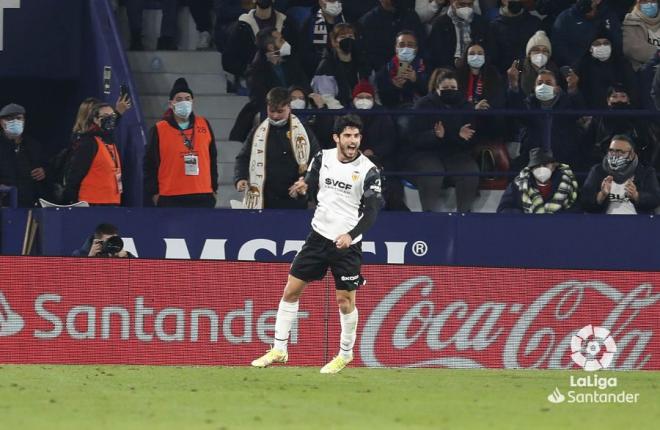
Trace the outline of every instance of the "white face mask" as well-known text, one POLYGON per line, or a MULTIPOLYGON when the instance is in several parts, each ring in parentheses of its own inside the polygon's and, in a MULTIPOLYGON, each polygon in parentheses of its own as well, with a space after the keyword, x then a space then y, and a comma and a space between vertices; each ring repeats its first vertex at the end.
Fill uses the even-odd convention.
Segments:
POLYGON ((538 166, 532 170, 532 173, 536 179, 539 183, 543 183, 547 182, 550 178, 552 174, 552 172, 550 168, 543 166, 538 166))
POLYGON ((372 108, 375 102, 371 99, 363 98, 355 98, 354 100, 354 104, 357 109, 363 109, 367 110, 372 108))
POLYGON ((285 41, 281 47, 279 51, 280 58, 281 57, 283 57, 291 55, 291 49, 292 49, 291 45, 287 42, 285 41))
POLYGON ((479 69, 484 65, 485 61, 485 56, 483 55, 477 54, 479 55, 468 55, 467 60, 468 65, 473 68, 475 69, 479 69))
POLYGON ((462 7, 457 9, 456 10, 456 15, 463 20, 467 21, 471 19, 473 14, 473 8, 469 7, 462 7))
POLYGON ((543 101, 548 101, 552 100, 555 96, 554 87, 546 84, 541 84, 535 87, 535 94, 538 100, 543 101))
POLYGON ((193 101, 181 101, 180 102, 174 103, 174 113, 178 116, 182 118, 188 118, 192 112, 193 101))
POLYGON ((288 121, 288 118, 285 118, 277 121, 270 118, 269 117, 269 121, 270 125, 277 127, 280 127, 286 125, 288 121))
POLYGON ((331 2, 327 1, 324 10, 325 13, 331 16, 335 17, 341 14, 343 9, 341 1, 331 2))
POLYGON ((305 100, 301 99, 292 99, 290 103, 290 107, 293 109, 305 109, 306 107, 306 105, 305 100))
POLYGON ((411 62, 415 59, 416 55, 416 49, 414 48, 408 47, 405 47, 401 48, 396 48, 397 56, 399 59, 401 61, 410 63, 411 62))
POLYGON ((539 68, 543 67, 547 64, 548 60, 548 56, 547 55, 542 53, 537 53, 539 54, 535 54, 531 55, 531 61, 535 66, 539 68))
POLYGON ((24 130, 24 121, 17 119, 6 121, 5 130, 6 133, 11 136, 21 136, 24 130))
POLYGON ((592 50, 592 56, 596 59, 601 60, 599 61, 604 61, 608 60, 611 56, 612 49, 610 45, 602 45, 600 46, 596 46, 592 47, 591 52, 592 50))

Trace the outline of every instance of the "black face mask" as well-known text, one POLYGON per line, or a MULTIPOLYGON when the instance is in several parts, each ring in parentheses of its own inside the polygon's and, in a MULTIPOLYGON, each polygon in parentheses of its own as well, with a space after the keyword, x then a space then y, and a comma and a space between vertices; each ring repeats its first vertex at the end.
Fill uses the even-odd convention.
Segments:
POLYGON ((273 6, 273 0, 257 0, 256 3, 257 6, 262 9, 267 9, 273 6))
POLYGON ((592 8, 592 0, 578 0, 576 4, 576 5, 578 12, 582 14, 582 15, 586 15, 587 13, 591 12, 592 8))
POLYGON ((462 99, 462 95, 458 90, 450 89, 442 89, 440 95, 440 99, 445 103, 451 105, 458 104, 462 99))
POLYGON ((100 119, 100 125, 101 129, 105 132, 112 132, 116 127, 116 118, 113 114, 113 116, 107 116, 103 118, 100 119))
POLYGON ((616 103, 612 103, 610 107, 613 110, 618 110, 629 109, 630 107, 629 103, 621 102, 614 102, 616 103))
POLYGON ((354 46, 355 40, 352 38, 344 38, 346 39, 342 39, 339 43, 339 48, 345 53, 352 53, 354 46))
POLYGON ((522 9, 522 3, 518 1, 514 2, 510 0, 507 7, 510 13, 514 14, 514 15, 519 13, 522 9))

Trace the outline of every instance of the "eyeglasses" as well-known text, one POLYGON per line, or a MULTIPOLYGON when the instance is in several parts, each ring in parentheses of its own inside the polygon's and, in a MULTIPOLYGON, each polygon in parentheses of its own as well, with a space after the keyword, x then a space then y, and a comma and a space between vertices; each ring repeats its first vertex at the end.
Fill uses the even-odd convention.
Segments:
POLYGON ((608 149, 608 153, 612 155, 622 156, 630 154, 631 151, 625 151, 617 149, 608 149))

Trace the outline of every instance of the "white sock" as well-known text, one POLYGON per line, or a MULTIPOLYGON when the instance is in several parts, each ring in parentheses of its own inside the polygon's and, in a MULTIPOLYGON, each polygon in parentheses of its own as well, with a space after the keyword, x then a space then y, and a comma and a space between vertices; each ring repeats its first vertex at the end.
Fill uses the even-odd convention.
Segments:
POLYGON ((278 309, 276 319, 275 327, 274 348, 286 352, 289 335, 293 323, 296 319, 299 306, 298 301, 291 303, 281 300, 278 309))
POLYGON ((340 311, 341 332, 340 343, 340 349, 339 354, 344 358, 352 358, 353 354, 353 347, 356 341, 356 337, 358 318, 358 311, 356 307, 354 311, 348 314, 342 314, 340 311))

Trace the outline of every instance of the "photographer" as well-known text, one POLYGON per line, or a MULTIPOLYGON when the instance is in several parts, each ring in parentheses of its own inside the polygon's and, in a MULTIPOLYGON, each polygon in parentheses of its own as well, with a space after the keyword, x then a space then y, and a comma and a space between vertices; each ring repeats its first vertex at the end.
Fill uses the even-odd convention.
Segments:
POLYGON ((136 258, 133 254, 123 249, 123 241, 118 235, 118 228, 111 224, 102 223, 97 226, 93 235, 87 238, 83 246, 72 253, 73 256, 82 257, 102 257, 125 258, 136 258))

